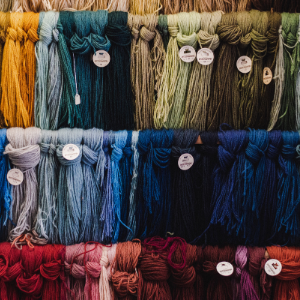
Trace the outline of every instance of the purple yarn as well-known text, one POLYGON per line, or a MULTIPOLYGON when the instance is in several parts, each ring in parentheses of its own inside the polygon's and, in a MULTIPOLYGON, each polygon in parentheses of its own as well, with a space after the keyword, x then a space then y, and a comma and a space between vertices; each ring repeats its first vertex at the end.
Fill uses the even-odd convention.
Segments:
POLYGON ((236 268, 236 274, 235 287, 234 300, 259 300, 259 297, 256 292, 250 277, 250 275, 247 268, 248 256, 248 252, 247 247, 243 246, 238 246, 236 252, 235 256, 236 268))

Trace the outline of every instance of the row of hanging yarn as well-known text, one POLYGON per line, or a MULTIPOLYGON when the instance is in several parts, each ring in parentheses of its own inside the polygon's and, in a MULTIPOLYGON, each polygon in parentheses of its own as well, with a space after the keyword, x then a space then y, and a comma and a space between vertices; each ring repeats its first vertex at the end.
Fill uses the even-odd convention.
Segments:
POLYGON ((1 38, 0 43, 1 79, 0 100, 0 127, 27 127, 34 126, 44 129, 56 130, 65 127, 89 129, 95 127, 107 130, 179 128, 203 130, 217 130, 220 124, 227 123, 237 130, 249 127, 264 129, 296 130, 300 128, 300 53, 300 29, 299 14, 260 12, 256 10, 224 14, 220 11, 210 13, 184 12, 172 15, 134 15, 123 12, 108 12, 104 10, 99 11, 28 13, 0 13, 1 38))
POLYGON ((232 130, 223 124, 219 132, 200 132, 201 144, 195 144, 199 138, 199 132, 194 130, 105 131, 98 129, 61 129, 57 131, 41 130, 37 128, 13 128, 1 130, 0 193, 1 220, 0 239, 14 241, 27 232, 33 233, 38 244, 57 243, 70 245, 81 242, 95 241, 105 243, 123 241, 154 236, 164 236, 169 232, 196 244, 224 245, 229 243, 262 246, 275 244, 286 245, 300 245, 300 177, 299 173, 300 139, 299 132, 255 130, 232 130))
POLYGON ((220 0, 216 1, 212 0, 158 0, 151 0, 147 1, 139 0, 81 0, 77 1, 73 0, 0 0, 0 11, 9 12, 7 11, 30 12, 34 12, 49 11, 53 10, 58 11, 93 10, 124 11, 136 14, 158 13, 171 14, 182 12, 189 12, 193 11, 202 12, 210 12, 220 10, 227 12, 249 10, 252 8, 261 10, 262 11, 271 9, 277 12, 300 12, 299 2, 296 0, 228 0, 220 0))
POLYGON ((65 247, 61 245, 36 246, 26 245, 19 250, 8 243, 0 243, 1 281, 1 300, 36 299, 50 300, 61 299, 91 299, 96 300, 131 299, 143 300, 147 299, 156 300, 192 300, 201 299, 205 300, 220 299, 224 300, 241 299, 295 300, 300 298, 300 288, 298 280, 300 276, 300 248, 275 246, 264 248, 239 246, 235 247, 229 246, 219 247, 210 246, 204 247, 187 244, 182 238, 154 238, 145 240, 142 244, 140 240, 106 246, 101 244, 83 243, 65 247))

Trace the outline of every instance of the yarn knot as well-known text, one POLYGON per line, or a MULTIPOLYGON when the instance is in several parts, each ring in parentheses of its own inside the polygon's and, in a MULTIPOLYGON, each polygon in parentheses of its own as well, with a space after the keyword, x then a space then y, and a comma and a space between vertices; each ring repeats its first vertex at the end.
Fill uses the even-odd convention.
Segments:
POLYGON ((1 30, 0 33, 0 39, 2 42, 3 43, 7 42, 6 41, 6 35, 4 30, 1 30))
POLYGON ((236 159, 236 155, 235 154, 228 151, 223 147, 221 146, 220 145, 218 149, 219 159, 220 165, 223 170, 229 170, 234 163, 236 159))
POLYGON ((282 150, 282 156, 284 159, 291 160, 295 158, 296 154, 296 148, 290 145, 283 145, 282 150))
POLYGON ((123 151, 126 157, 131 157, 132 155, 132 151, 131 147, 124 147, 123 151))
POLYGON ((123 155, 123 153, 122 149, 116 146, 117 145, 112 145, 113 151, 112 150, 111 160, 115 162, 119 162, 121 159, 123 155))
POLYGON ((36 43, 39 39, 38 35, 35 29, 34 28, 30 28, 27 33, 27 37, 32 43, 36 43))
POLYGON ((138 40, 140 32, 139 31, 139 30, 133 27, 131 31, 132 37, 133 35, 134 40, 138 40))
POLYGON ((143 26, 140 31, 140 34, 141 38, 147 42, 149 42, 154 39, 155 35, 156 37, 156 33, 155 31, 151 31, 144 26, 143 26))
POLYGON ((217 34, 214 34, 212 35, 205 31, 201 30, 198 33, 198 40, 201 47, 207 47, 211 49, 213 51, 218 47, 220 42, 219 37, 217 34))
POLYGON ((216 274, 218 274, 216 267, 217 267, 217 263, 215 262, 209 261, 205 261, 203 264, 203 271, 207 273, 216 274))
POLYGON ((196 33, 194 32, 193 34, 189 35, 183 35, 183 34, 179 32, 177 35, 177 41, 179 46, 182 47, 187 45, 191 46, 195 48, 197 45, 198 38, 196 33))
POLYGON ((95 165, 98 161, 98 157, 99 153, 95 151, 94 151, 85 145, 83 145, 82 152, 82 162, 87 165, 90 166, 91 166, 95 165))
POLYGON ((243 48, 248 46, 251 42, 251 33, 250 33, 246 34, 247 35, 241 37, 240 42, 240 43, 243 48))
POLYGON ((172 280, 176 286, 183 288, 192 288, 196 280, 196 272, 194 267, 192 266, 189 267, 187 267, 182 270, 173 270, 172 273, 172 280))
POLYGON ((270 143, 266 153, 267 157, 269 157, 271 159, 277 159, 280 153, 280 149, 271 144, 270 143))
POLYGON ((8 261, 9 261, 7 256, 5 255, 0 255, 0 280, 5 275, 8 268, 8 261))
POLYGON ((12 266, 7 268, 5 277, 5 281, 12 281, 16 279, 21 273, 22 269, 21 264, 20 262, 15 263, 17 264, 12 265, 12 266))
POLYGON ((61 145, 56 148, 56 154, 59 161, 61 165, 66 166, 70 166, 75 165, 80 163, 82 158, 82 145, 75 145, 79 148, 80 152, 79 155, 76 159, 72 160, 68 160, 63 157, 62 152, 64 145, 61 145))
POLYGON ((25 39, 27 38, 27 34, 26 33, 22 28, 18 27, 17 28, 17 39, 21 42, 25 39))
POLYGON ((56 28, 54 29, 53 29, 52 33, 53 37, 53 41, 56 42, 60 41, 59 40, 59 34, 60 34, 58 29, 56 28))
POLYGON ((173 38, 177 37, 177 36, 179 32, 179 28, 176 26, 177 27, 173 26, 171 26, 167 29, 169 30, 170 37, 175 37, 173 38))
POLYGON ((130 274, 126 272, 124 272, 116 271, 112 276, 112 281, 115 288, 115 290, 119 298, 124 298, 128 295, 133 295, 137 294, 138 284, 138 278, 136 274, 130 274))
POLYGON ((170 148, 153 148, 153 161, 155 164, 161 168, 167 168, 169 165, 171 150, 170 148))
POLYGON ((41 153, 49 154, 54 155, 56 151, 56 146, 53 144, 41 143, 40 145, 40 149, 41 153))
POLYGON ((28 274, 23 270, 19 276, 17 277, 16 282, 19 289, 26 294, 27 294, 33 297, 37 297, 40 295, 42 288, 43 284, 43 280, 38 271, 36 273, 32 274, 28 274))
POLYGON ((238 42, 239 44, 242 33, 242 31, 239 26, 235 25, 219 25, 217 28, 217 33, 222 41, 223 42, 225 42, 231 45, 238 45, 238 42))
POLYGON ((40 267, 40 272, 43 277, 48 280, 54 281, 55 280, 60 276, 61 268, 61 264, 62 264, 61 260, 55 260, 48 263, 42 264, 40 267))
POLYGON ((254 144, 250 141, 246 150, 246 155, 249 161, 253 164, 257 164, 264 155, 264 151, 260 149, 257 145, 254 144))
POLYGON ((18 37, 18 33, 17 32, 14 28, 10 27, 7 29, 7 37, 14 41, 16 41, 18 37))
POLYGON ((252 29, 251 33, 250 33, 252 41, 251 40, 251 44, 254 56, 257 59, 262 59, 267 53, 267 48, 268 38, 256 31, 257 30, 252 29))

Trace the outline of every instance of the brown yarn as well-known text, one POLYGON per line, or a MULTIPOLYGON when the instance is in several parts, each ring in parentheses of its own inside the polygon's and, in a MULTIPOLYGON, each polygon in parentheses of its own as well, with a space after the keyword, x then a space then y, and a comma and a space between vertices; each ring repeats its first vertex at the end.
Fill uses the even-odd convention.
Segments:
POLYGON ((197 248, 196 252, 197 258, 195 263, 196 279, 195 285, 196 297, 197 300, 204 300, 206 299, 205 295, 206 295, 204 280, 203 264, 204 260, 204 251, 202 247, 203 246, 197 246, 197 248))
POLYGON ((224 248, 220 248, 216 246, 207 246, 204 250, 204 258, 203 269, 204 273, 208 276, 208 280, 209 280, 207 288, 207 299, 214 300, 230 300, 233 298, 233 294, 230 277, 226 277, 222 276, 217 272, 216 267, 219 262, 224 262, 224 261, 234 264, 235 254, 235 247, 225 246, 224 248))
POLYGON ((222 44, 219 48, 219 52, 216 56, 217 58, 214 67, 212 84, 211 99, 208 104, 208 111, 207 130, 217 130, 220 124, 227 123, 233 127, 234 114, 232 110, 234 98, 234 93, 238 88, 233 84, 232 75, 234 73, 236 66, 236 62, 238 55, 237 45, 239 44, 241 38, 242 32, 237 23, 237 13, 230 13, 222 16, 222 19, 215 33, 218 34, 222 44))
MULTIPOLYGON (((197 246, 193 246, 189 244, 187 245, 186 260, 186 266, 182 269, 171 269, 172 276, 171 276, 173 300, 190 300, 199 299, 196 296, 195 284, 197 275, 196 276, 195 266, 194 266, 197 259, 197 246)), ((179 247, 173 254, 172 261, 178 264, 182 262, 182 254, 179 247)))
POLYGON ((155 251, 150 247, 142 247, 142 254, 139 258, 139 264, 142 277, 142 282, 140 295, 138 296, 138 300, 145 300, 143 299, 152 300, 171 300, 172 297, 168 281, 171 275, 169 266, 167 260, 167 251, 160 251, 159 253, 155 251))
POLYGON ((163 10, 163 14, 169 15, 170 14, 175 14, 180 12, 180 0, 162 0, 161 3, 162 1, 163 10))
POLYGON ((128 300, 135 299, 137 292, 139 280, 138 276, 137 267, 138 262, 141 251, 141 240, 133 240, 132 242, 128 241, 129 242, 119 243, 117 244, 115 260, 114 261, 114 274, 112 274, 112 281, 115 292, 119 299, 128 300))

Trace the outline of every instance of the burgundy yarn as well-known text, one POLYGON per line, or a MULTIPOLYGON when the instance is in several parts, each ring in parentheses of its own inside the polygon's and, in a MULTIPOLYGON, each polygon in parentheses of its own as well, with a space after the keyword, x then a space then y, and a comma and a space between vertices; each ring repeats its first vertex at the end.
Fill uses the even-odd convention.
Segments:
POLYGON ((42 263, 40 266, 40 273, 44 280, 42 294, 42 300, 65 300, 65 286, 62 280, 64 280, 64 266, 65 246, 61 245, 46 245, 44 247, 42 263))
POLYGON ((27 300, 33 300, 41 297, 43 284, 43 279, 40 273, 40 267, 42 264, 44 246, 35 246, 34 248, 30 248, 30 247, 26 245, 22 247, 20 260, 21 264, 22 270, 16 280, 17 287, 19 288, 22 294, 22 299, 27 300))
POLYGON ((10 248, 11 248, 9 243, 2 243, 0 249, 0 299, 8 299, 7 296, 7 290, 5 282, 5 277, 8 269, 9 263, 9 256, 10 248))
MULTIPOLYGON (((187 245, 186 258, 186 266, 182 269, 176 269, 171 268, 171 274, 172 290, 173 300, 196 300, 196 288, 195 290, 196 277, 197 277, 195 269, 195 265, 197 258, 197 246, 187 245)), ((180 264, 183 260, 181 249, 177 248, 173 255, 172 261, 177 264, 176 265, 180 264)))
POLYGON ((202 246, 197 246, 197 248, 196 252, 197 258, 195 263, 196 279, 195 285, 196 299, 199 300, 205 300, 206 298, 205 294, 206 296, 204 277, 203 267, 204 259, 204 252, 202 246))
POLYGON ((208 280, 207 291, 206 299, 213 300, 233 300, 233 293, 231 283, 231 278, 222 276, 217 272, 216 267, 219 262, 223 262, 225 261, 230 263, 234 266, 235 252, 235 247, 225 246, 224 248, 220 248, 216 246, 207 246, 204 250, 204 257, 203 270, 205 274, 204 277, 208 276, 208 280))

